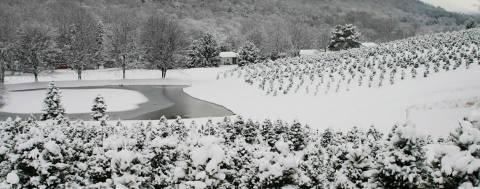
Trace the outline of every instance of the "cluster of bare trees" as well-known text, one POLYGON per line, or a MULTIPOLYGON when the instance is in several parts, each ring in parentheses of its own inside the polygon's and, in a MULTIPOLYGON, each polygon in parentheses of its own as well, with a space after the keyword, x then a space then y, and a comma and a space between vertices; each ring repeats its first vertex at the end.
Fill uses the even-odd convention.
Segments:
POLYGON ((17 12, 9 11, 8 3, 2 4, 0 14, 0 81, 3 82, 6 72, 18 71, 32 73, 37 81, 39 73, 44 70, 51 70, 60 65, 75 70, 78 80, 82 79, 83 70, 95 68, 108 62, 112 62, 123 69, 123 78, 126 78, 125 69, 137 67, 148 67, 162 70, 165 76, 167 69, 175 67, 175 58, 179 52, 187 47, 187 42, 184 29, 172 16, 155 11, 151 11, 147 13, 123 8, 112 7, 100 14, 94 7, 74 1, 50 1, 48 5, 42 6, 44 10, 38 10, 38 7, 30 7, 26 4, 12 6, 27 8, 25 12, 17 12), (33 10, 47 14, 41 14, 36 17, 29 17, 28 12, 33 10))

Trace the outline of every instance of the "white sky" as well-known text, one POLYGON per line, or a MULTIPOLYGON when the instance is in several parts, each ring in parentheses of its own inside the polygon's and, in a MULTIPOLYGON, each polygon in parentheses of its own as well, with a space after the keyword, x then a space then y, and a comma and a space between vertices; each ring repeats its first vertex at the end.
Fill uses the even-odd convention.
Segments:
POLYGON ((439 6, 443 8, 448 11, 456 12, 469 13, 479 13, 480 15, 480 0, 421 0, 424 2, 431 4, 435 6, 439 6))

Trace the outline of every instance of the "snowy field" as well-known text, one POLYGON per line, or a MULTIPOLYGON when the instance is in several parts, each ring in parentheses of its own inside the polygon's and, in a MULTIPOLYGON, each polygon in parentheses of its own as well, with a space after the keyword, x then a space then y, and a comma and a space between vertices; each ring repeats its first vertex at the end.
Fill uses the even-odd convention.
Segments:
MULTIPOLYGON (((97 89, 65 89, 61 90, 62 96, 62 103, 67 113, 89 113, 93 104, 93 100, 98 94, 109 100, 108 101, 108 110, 111 112, 120 111, 124 111, 138 108, 138 104, 147 102, 148 100, 144 95, 136 91, 131 90, 99 88, 97 89)), ((9 92, 5 97, 6 104, 0 108, 0 111, 12 113, 41 113, 43 108, 43 100, 45 97, 45 90, 34 90, 32 91, 23 91, 9 92)))
POLYGON ((441 73, 427 78, 419 78, 401 81, 391 86, 385 86, 381 88, 359 88, 346 92, 323 94, 316 96, 308 95, 301 92, 294 94, 274 97, 265 95, 265 92, 236 78, 230 78, 206 82, 196 82, 194 86, 184 90, 191 95, 211 102, 220 104, 243 116, 260 120, 266 118, 277 119, 281 118, 288 121, 296 119, 313 127, 320 129, 331 128, 345 130, 355 126, 366 128, 373 125, 387 132, 394 124, 409 121, 415 124, 419 132, 426 134, 439 135, 445 135, 458 126, 458 122, 469 112, 474 104, 479 104, 480 90, 480 68, 476 67, 469 70, 459 70, 441 73))
MULTIPOLYGON (((388 131, 394 124, 409 121, 415 124, 419 132, 426 134, 439 135, 446 135, 457 126, 459 121, 469 112, 475 104, 479 104, 480 90, 480 68, 475 66, 468 70, 461 69, 453 71, 439 73, 426 78, 419 78, 400 81, 393 85, 389 85, 379 88, 353 88, 348 92, 321 94, 314 96, 300 92, 283 96, 267 96, 264 91, 252 86, 237 78, 217 79, 218 73, 234 68, 232 65, 216 68, 203 68, 180 70, 170 70, 167 74, 167 80, 174 82, 181 80, 191 83, 191 87, 185 88, 185 92, 197 98, 225 106, 237 114, 260 121, 266 118, 281 119, 292 121, 296 119, 313 127, 320 129, 331 128, 345 130, 355 126, 366 128, 373 125, 384 131, 388 131)), ((86 80, 106 79, 112 76, 121 76, 121 70, 114 69, 86 71, 86 80)), ((126 73, 128 78, 144 79, 155 78, 160 75, 160 71, 140 70, 130 70, 126 73)), ((51 75, 42 76, 40 80, 44 81, 57 80, 71 80, 75 78, 73 71, 61 71, 51 75)), ((7 77, 7 84, 26 82, 33 78, 29 75, 7 77)), ((121 97, 115 97, 104 94, 110 110, 116 108, 126 108, 113 102, 121 97)), ((84 112, 91 104, 93 97, 85 97, 84 109, 78 110, 72 110, 67 103, 65 108, 71 111, 84 112)), ((37 111, 43 97, 43 91, 40 91, 36 103, 37 111)), ((69 92, 62 90, 68 103, 69 92)), ((128 104, 142 102, 140 98, 128 104)), ((122 92, 117 95, 127 94, 122 92)), ((11 102, 12 105, 18 102, 11 102)))

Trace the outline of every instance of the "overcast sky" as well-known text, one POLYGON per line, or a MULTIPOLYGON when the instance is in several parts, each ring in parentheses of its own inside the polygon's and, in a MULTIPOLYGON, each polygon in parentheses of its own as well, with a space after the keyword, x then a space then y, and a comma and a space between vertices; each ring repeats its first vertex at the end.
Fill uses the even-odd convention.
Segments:
POLYGON ((449 11, 455 12, 472 13, 479 13, 480 15, 480 0, 421 0, 423 1, 430 4, 437 6, 439 6, 449 11))

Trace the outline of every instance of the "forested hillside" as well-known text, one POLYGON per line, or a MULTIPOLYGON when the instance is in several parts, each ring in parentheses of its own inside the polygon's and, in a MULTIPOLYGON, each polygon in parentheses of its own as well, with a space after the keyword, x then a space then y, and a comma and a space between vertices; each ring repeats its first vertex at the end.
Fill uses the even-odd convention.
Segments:
MULTIPOLYGON (((479 18, 447 12, 442 9, 425 4, 417 0, 281 0, 136 0, 70 0, 78 3, 107 24, 126 16, 138 23, 143 23, 151 12, 161 12, 177 19, 187 32, 187 42, 199 37, 203 33, 212 33, 224 50, 234 50, 241 46, 243 41, 250 40, 266 54, 273 51, 282 52, 287 52, 293 49, 322 48, 326 46, 331 28, 337 24, 351 23, 357 25, 362 34, 363 40, 368 41, 382 42, 427 33, 463 29, 467 20, 479 18)), ((62 17, 60 9, 68 10, 55 0, 42 0, 38 1, 28 0, 1 0, 2 25, 9 24, 19 25, 23 22, 34 20, 48 23, 57 28, 58 17, 62 17), (17 18, 10 22, 7 17, 13 17, 17 18)), ((7 31, 1 31, 1 38, 8 37, 7 31)), ((2 30, 9 29, 2 26, 2 30)))

